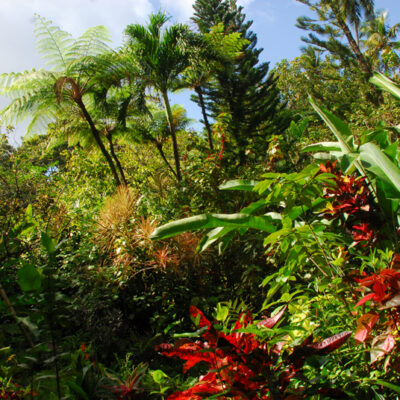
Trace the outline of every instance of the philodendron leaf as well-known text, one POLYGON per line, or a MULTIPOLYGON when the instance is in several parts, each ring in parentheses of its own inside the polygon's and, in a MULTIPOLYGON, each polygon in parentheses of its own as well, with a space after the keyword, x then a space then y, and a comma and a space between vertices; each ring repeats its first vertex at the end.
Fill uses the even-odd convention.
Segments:
POLYGON ((34 291, 40 289, 41 285, 41 278, 39 273, 35 267, 29 264, 24 264, 18 271, 17 276, 18 274, 18 283, 23 291, 34 291))
POLYGON ((394 188, 399 192, 400 197, 400 168, 392 162, 376 144, 370 142, 360 146, 360 157, 365 167, 376 175, 377 178, 383 180, 394 188))
POLYGON ((243 228, 251 228, 260 230, 266 232, 271 233, 276 230, 275 226, 270 222, 270 218, 263 216, 257 216, 241 213, 234 214, 205 214, 191 217, 168 223, 156 229, 151 236, 152 239, 164 239, 189 231, 204 229, 208 229, 220 227, 243 228))
POLYGON ((371 79, 370 77, 370 82, 382 89, 392 94, 392 95, 398 99, 400 99, 400 89, 399 85, 398 85, 390 79, 384 75, 380 73, 375 73, 373 77, 371 79))

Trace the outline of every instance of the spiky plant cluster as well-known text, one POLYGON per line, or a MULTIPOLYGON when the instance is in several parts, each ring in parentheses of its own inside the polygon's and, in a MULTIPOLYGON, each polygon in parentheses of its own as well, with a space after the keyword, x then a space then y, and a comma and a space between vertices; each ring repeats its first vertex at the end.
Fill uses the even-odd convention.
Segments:
POLYGON ((166 243, 152 241, 150 237, 156 227, 157 221, 149 217, 139 215, 137 207, 141 197, 131 189, 125 186, 120 186, 112 197, 107 199, 100 211, 96 224, 94 240, 99 249, 105 254, 110 262, 113 273, 124 280, 135 275, 140 272, 154 269, 165 270, 170 267, 176 272, 182 265, 195 265, 199 259, 196 250, 199 239, 194 234, 188 233, 175 239, 171 239, 166 243))

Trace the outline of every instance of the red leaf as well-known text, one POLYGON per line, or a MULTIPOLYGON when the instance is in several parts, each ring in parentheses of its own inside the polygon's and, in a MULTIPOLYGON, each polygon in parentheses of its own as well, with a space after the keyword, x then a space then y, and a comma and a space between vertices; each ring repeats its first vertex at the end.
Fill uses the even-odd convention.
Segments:
POLYGON ((344 344, 352 334, 352 331, 347 331, 340 333, 333 336, 322 341, 322 342, 309 345, 307 346, 317 350, 317 354, 321 355, 323 354, 327 354, 335 350, 344 344))
POLYGON ((210 352, 205 350, 203 342, 192 342, 185 339, 176 342, 174 346, 166 344, 162 344, 156 347, 156 350, 169 357, 178 357, 186 361, 186 362, 183 368, 183 372, 186 372, 195 365, 203 361, 207 363, 211 367, 215 367, 215 356, 210 352))
POLYGON ((267 328, 271 328, 273 327, 279 322, 287 308, 287 306, 285 306, 273 317, 264 319, 264 320, 261 321, 256 325, 267 328))
POLYGON ((368 313, 363 315, 357 320, 358 324, 355 336, 355 340, 361 343, 365 341, 373 327, 378 320, 379 319, 379 315, 374 313, 368 313))
POLYGON ((373 293, 371 293, 365 296, 361 299, 359 300, 355 306, 356 307, 357 307, 374 298, 375 294, 373 293))

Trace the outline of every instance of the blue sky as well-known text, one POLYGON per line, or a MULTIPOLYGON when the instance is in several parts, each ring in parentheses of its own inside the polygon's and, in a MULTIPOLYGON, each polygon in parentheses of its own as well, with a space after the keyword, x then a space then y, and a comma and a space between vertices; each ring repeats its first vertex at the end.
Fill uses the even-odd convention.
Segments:
MULTIPOLYGON (((149 14, 160 9, 166 10, 172 17, 174 21, 189 22, 192 11, 192 0, 0 0, 0 48, 2 56, 0 60, 0 73, 20 71, 44 67, 40 57, 36 52, 33 31, 33 14, 37 13, 50 20, 75 36, 82 34, 88 28, 97 25, 104 25, 110 30, 113 41, 115 47, 121 44, 123 30, 127 24, 136 22, 145 23, 149 14)), ((303 44, 300 37, 306 33, 295 27, 296 18, 309 13, 308 8, 294 0, 238 0, 243 6, 248 19, 253 20, 252 30, 258 34, 258 46, 264 49, 260 61, 269 61, 271 68, 283 58, 292 59, 300 54, 300 49, 303 44)), ((400 21, 400 0, 375 0, 375 9, 388 9, 390 18, 388 22, 392 25, 400 21)), ((182 93, 173 99, 186 107, 190 118, 200 118, 200 113, 196 106, 188 101, 188 95, 182 93)), ((16 138, 24 134, 24 125, 19 125, 16 130, 16 138)), ((0 99, 0 107, 4 107, 7 103, 6 99, 0 99)))

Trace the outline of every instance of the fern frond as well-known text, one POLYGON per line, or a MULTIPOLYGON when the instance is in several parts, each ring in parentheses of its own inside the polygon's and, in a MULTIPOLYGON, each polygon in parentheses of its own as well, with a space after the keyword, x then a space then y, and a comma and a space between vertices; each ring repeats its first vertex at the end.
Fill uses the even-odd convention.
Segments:
POLYGON ((52 65, 54 70, 65 70, 72 59, 71 48, 74 44, 74 41, 72 37, 69 33, 62 30, 58 27, 52 24, 52 22, 36 14, 35 17, 35 27, 34 31, 36 38, 36 45, 37 51, 43 55, 43 59, 47 61, 46 65, 52 65))
POLYGON ((71 57, 76 58, 74 59, 80 58, 84 59, 87 57, 92 56, 94 57, 105 53, 111 51, 111 49, 107 43, 111 43, 110 33, 106 27, 100 25, 90 28, 76 40, 73 46, 71 47, 70 52, 71 57))
POLYGON ((31 120, 26 129, 26 136, 29 137, 36 134, 42 133, 46 130, 49 123, 53 121, 56 117, 56 113, 55 110, 49 109, 48 108, 46 113, 36 113, 32 119, 31 120))
POLYGON ((0 95, 2 95, 14 99, 27 93, 33 92, 46 86, 51 87, 56 78, 54 73, 43 70, 38 70, 32 69, 32 70, 19 73, 0 74, 0 95))

